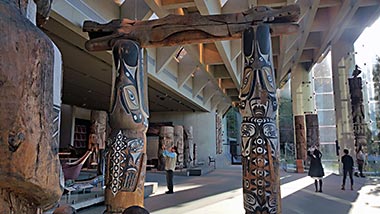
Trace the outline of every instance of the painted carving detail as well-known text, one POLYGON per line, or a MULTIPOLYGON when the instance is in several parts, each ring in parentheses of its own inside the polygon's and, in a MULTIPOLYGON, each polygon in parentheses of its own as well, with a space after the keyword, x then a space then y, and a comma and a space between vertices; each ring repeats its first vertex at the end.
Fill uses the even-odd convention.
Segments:
POLYGON ((114 196, 118 191, 122 190, 123 191, 133 192, 136 188, 138 180, 138 173, 142 165, 143 155, 143 148, 144 144, 142 139, 128 139, 120 130, 116 137, 113 141, 111 146, 110 157, 110 187, 114 196))
POLYGON ((276 112, 277 108, 276 91, 272 61, 269 27, 264 25, 260 25, 256 29, 252 28, 247 29, 243 34, 244 65, 244 69, 242 77, 242 85, 240 91, 240 112, 243 118, 241 126, 243 166, 243 185, 244 207, 247 213, 277 213, 279 205, 279 186, 277 178, 278 174, 279 159, 277 131, 276 124, 276 112))
POLYGON ((133 205, 143 205, 144 191, 145 167, 146 158, 145 153, 146 146, 145 145, 146 138, 145 134, 148 126, 148 112, 146 100, 146 81, 142 67, 141 58, 141 49, 137 42, 130 40, 118 40, 114 43, 113 52, 114 67, 113 74, 113 87, 110 114, 109 116, 111 132, 107 144, 107 171, 106 183, 107 187, 106 192, 105 203, 107 208, 105 213, 120 213, 126 208, 133 205))

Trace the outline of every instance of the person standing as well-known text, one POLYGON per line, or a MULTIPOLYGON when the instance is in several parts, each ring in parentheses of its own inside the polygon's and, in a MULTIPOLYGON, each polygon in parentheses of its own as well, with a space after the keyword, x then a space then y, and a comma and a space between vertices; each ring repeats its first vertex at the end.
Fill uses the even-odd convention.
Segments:
POLYGON ((165 158, 165 162, 166 178, 168 191, 164 192, 167 194, 171 194, 174 192, 173 189, 173 176, 176 165, 177 152, 177 148, 176 146, 172 146, 170 149, 170 151, 166 150, 164 150, 163 155, 165 158))
POLYGON ((309 170, 308 175, 314 179, 316 180, 314 181, 315 187, 315 191, 318 192, 322 192, 322 183, 323 185, 322 179, 324 175, 324 170, 322 166, 321 161, 322 154, 318 149, 316 146, 312 146, 308 151, 307 153, 310 158, 310 166, 309 170), (319 190, 318 187, 318 182, 319 184, 319 190))
MULTIPOLYGON (((358 148, 356 155, 357 162, 358 166, 359 174, 360 172, 360 177, 365 177, 363 173, 363 169, 365 158, 365 156, 362 150, 362 146, 360 145, 358 148)), ((355 175, 358 176, 359 178, 359 175, 355 175)))
POLYGON ((343 150, 344 154, 341 159, 343 166, 343 179, 342 190, 345 190, 345 185, 347 174, 348 173, 350 178, 351 186, 351 190, 353 190, 353 183, 354 185, 353 178, 353 169, 354 163, 353 159, 349 154, 349 153, 348 149, 345 149, 343 150))

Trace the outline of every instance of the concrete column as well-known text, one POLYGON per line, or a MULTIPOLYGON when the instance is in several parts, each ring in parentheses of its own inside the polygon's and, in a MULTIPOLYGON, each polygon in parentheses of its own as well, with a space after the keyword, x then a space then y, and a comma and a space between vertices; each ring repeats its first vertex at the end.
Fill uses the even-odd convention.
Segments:
POLYGON ((297 67, 292 71, 291 86, 292 105, 293 109, 294 119, 294 139, 296 151, 295 152, 297 155, 296 167, 298 172, 303 172, 303 167, 305 160, 306 162, 307 140, 305 114, 315 113, 315 102, 313 94, 313 88, 312 73, 307 71, 301 65, 297 65, 297 67), (301 149, 303 151, 298 151, 301 149))
POLYGON ((300 64, 292 71, 291 86, 292 103, 293 109, 293 115, 303 115, 306 113, 315 113, 315 103, 313 95, 313 90, 312 73, 305 70, 300 64))
POLYGON ((352 124, 351 108, 348 82, 348 78, 350 74, 354 69, 355 65, 353 53, 353 48, 352 44, 341 41, 336 42, 338 43, 333 44, 331 49, 332 63, 332 73, 333 83, 334 97, 335 109, 336 125, 337 129, 336 134, 337 138, 340 148, 340 155, 342 155, 343 148, 346 148, 350 150, 350 154, 353 155, 355 150, 354 143, 354 138, 352 124))

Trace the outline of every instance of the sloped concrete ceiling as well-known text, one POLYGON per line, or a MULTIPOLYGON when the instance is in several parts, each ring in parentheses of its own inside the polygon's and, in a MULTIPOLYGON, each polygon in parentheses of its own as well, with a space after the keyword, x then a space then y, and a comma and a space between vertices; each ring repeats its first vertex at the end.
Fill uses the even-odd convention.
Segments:
MULTIPOLYGON (((293 75, 297 75, 296 66, 301 65, 308 70, 326 54, 332 44, 340 40, 354 42, 361 33, 365 27, 373 23, 380 13, 380 1, 376 0, 266 0, 127 0, 116 10, 112 6, 107 13, 107 17, 113 16, 110 11, 120 11, 119 17, 124 18, 146 20, 154 17, 159 18, 171 14, 180 14, 199 13, 203 15, 239 12, 244 11, 254 6, 268 6, 274 8, 296 3, 300 5, 301 11, 301 17, 298 23, 300 28, 297 34, 272 36, 272 49, 277 83, 280 88, 293 75)), ((241 40, 234 40, 194 45, 185 47, 188 54, 192 57, 193 65, 178 63, 178 88, 183 87, 190 77, 199 74, 194 72, 204 72, 203 78, 208 80, 193 86, 195 95, 201 95, 205 97, 204 106, 200 106, 178 93, 171 93, 177 89, 164 87, 162 83, 149 79, 149 89, 150 111, 195 111, 218 107, 210 104, 212 100, 232 104, 237 104, 240 84, 240 74, 242 69, 241 40), (199 68, 195 71, 185 71, 186 68, 199 68)), ((108 109, 111 83, 111 57, 109 53, 88 53, 83 47, 86 37, 55 20, 54 16, 44 29, 53 40, 61 49, 64 62, 64 74, 63 101, 67 103, 90 108, 108 109)), ((159 73, 169 65, 173 65, 174 58, 181 47, 171 49, 172 53, 165 53, 168 57, 163 61, 159 61, 159 73)), ((101 15, 101 10, 95 7, 94 11, 101 15)), ((79 31, 80 27, 73 24, 72 28, 79 31)), ((89 4, 89 8, 96 6, 96 4, 89 4)))

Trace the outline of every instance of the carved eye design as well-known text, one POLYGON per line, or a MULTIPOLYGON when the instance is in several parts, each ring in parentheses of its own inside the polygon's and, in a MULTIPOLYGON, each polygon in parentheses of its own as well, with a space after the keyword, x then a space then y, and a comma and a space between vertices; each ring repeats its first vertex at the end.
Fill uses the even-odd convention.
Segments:
POLYGON ((127 107, 131 110, 135 110, 139 109, 139 104, 138 97, 136 89, 133 85, 128 85, 124 87, 124 91, 125 101, 127 105, 127 107))
POLYGON ((135 97, 133 93, 133 91, 132 93, 129 89, 128 92, 128 93, 130 100, 136 104, 135 97))
POLYGON ((271 93, 275 93, 276 89, 275 83, 273 79, 272 72, 271 68, 269 67, 264 67, 262 68, 262 72, 263 84, 264 84, 266 89, 271 93))

